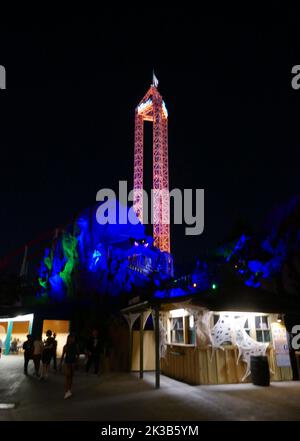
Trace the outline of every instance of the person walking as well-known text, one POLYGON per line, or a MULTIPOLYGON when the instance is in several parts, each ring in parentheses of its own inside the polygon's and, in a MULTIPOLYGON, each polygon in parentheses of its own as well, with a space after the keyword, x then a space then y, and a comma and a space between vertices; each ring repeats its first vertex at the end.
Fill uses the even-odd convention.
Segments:
POLYGON ((94 365, 94 373, 97 375, 99 371, 100 358, 101 352, 101 344, 98 330, 94 329, 92 332, 92 336, 89 339, 87 343, 86 350, 87 359, 86 368, 86 373, 88 373, 92 365, 94 365))
POLYGON ((33 358, 35 369, 35 374, 36 376, 40 376, 40 365, 42 354, 44 347, 41 336, 39 336, 34 340, 33 345, 33 358))
POLYGON ((40 379, 46 379, 48 378, 49 366, 53 355, 54 341, 51 330, 46 331, 46 337, 47 337, 44 343, 44 346, 41 359, 42 359, 42 371, 40 379))
POLYGON ((67 339, 66 345, 64 346, 62 356, 60 363, 60 369, 64 361, 64 375, 65 379, 64 386, 64 399, 69 399, 72 395, 72 386, 76 363, 78 362, 79 354, 79 349, 76 343, 74 334, 70 334, 67 339))
POLYGON ((53 352, 52 356, 53 360, 53 367, 56 372, 57 370, 57 346, 56 333, 53 333, 53 352))
MULTIPOLYGON (((11 343, 11 347, 10 351, 15 354, 17 354, 17 340, 18 339, 14 338, 11 343)), ((24 346, 23 344, 23 348, 24 350, 24 346)), ((26 343, 25 341, 24 345, 26 343)), ((28 336, 27 337, 28 339, 28 336)))
POLYGON ((31 335, 29 333, 27 336, 27 340, 25 341, 23 345, 24 355, 24 374, 27 375, 28 375, 28 364, 31 359, 33 359, 33 339, 31 335))

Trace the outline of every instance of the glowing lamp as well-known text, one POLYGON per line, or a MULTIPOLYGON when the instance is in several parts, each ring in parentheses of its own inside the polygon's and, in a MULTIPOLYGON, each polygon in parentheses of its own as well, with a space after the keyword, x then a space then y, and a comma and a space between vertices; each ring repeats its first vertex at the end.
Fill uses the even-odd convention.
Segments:
POLYGON ((193 283, 193 287, 196 288, 197 287, 197 283, 193 283))
POLYGON ((215 283, 212 284, 212 289, 215 290, 217 289, 217 284, 215 283))

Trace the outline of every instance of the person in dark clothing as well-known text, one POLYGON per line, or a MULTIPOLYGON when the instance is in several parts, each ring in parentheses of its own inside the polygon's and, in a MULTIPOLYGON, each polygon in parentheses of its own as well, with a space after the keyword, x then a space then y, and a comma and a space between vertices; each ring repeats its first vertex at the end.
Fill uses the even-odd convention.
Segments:
POLYGON ((98 331, 94 329, 92 332, 92 336, 89 339, 87 343, 86 350, 87 359, 86 368, 86 372, 88 373, 92 365, 94 365, 94 373, 98 375, 100 362, 101 348, 101 344, 98 331))
POLYGON ((61 368, 64 360, 65 390, 64 399, 69 399, 72 395, 72 386, 75 367, 79 357, 79 349, 76 343, 74 335, 70 334, 67 339, 66 345, 64 346, 61 360, 60 365, 61 368))
POLYGON ((53 367, 56 372, 57 369, 57 344, 56 335, 57 334, 53 333, 53 356, 52 354, 53 362, 53 367))
POLYGON ((44 343, 44 348, 42 354, 42 373, 40 379, 46 379, 48 378, 48 374, 50 362, 53 355, 54 341, 51 330, 46 331, 46 337, 47 337, 44 343))
POLYGON ((27 375, 28 375, 28 364, 31 359, 33 359, 33 339, 31 335, 27 335, 27 341, 25 341, 23 345, 24 355, 24 374, 27 375))
POLYGON ((11 353, 17 354, 17 349, 18 343, 16 338, 14 338, 11 343, 10 350, 11 353))

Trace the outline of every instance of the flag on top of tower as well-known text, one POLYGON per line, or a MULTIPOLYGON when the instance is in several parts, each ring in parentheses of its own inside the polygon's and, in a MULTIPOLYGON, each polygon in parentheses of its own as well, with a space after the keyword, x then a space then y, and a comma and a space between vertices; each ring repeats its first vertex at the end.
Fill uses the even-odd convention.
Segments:
POLYGON ((153 76, 152 85, 155 87, 157 87, 159 82, 154 72, 154 69, 153 71, 153 76))

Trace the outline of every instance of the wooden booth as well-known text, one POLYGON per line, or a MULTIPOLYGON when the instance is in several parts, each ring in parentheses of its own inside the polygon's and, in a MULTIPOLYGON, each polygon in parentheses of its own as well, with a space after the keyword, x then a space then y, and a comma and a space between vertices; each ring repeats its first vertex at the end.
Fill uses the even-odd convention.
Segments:
POLYGON ((192 384, 216 384, 237 383, 250 381, 250 356, 255 355, 267 355, 269 362, 271 381, 278 381, 293 380, 285 326, 282 321, 278 322, 278 314, 270 313, 227 311, 210 311, 204 308, 188 307, 173 309, 161 313, 161 322, 165 332, 166 346, 164 355, 161 359, 161 370, 164 374, 176 379, 192 384))
POLYGON ((250 362, 251 356, 264 355, 268 357, 271 381, 285 381, 293 379, 289 351, 288 339, 283 319, 283 315, 279 312, 256 312, 252 310, 244 311, 236 307, 234 311, 211 309, 189 299, 184 299, 179 302, 167 302, 155 303, 145 302, 131 306, 122 310, 129 326, 129 356, 131 361, 130 370, 139 372, 142 379, 144 370, 156 370, 155 383, 158 388, 160 384, 160 373, 181 381, 195 385, 202 385, 250 382, 251 378, 250 362), (151 329, 144 330, 146 321, 151 317, 153 325, 151 329))

